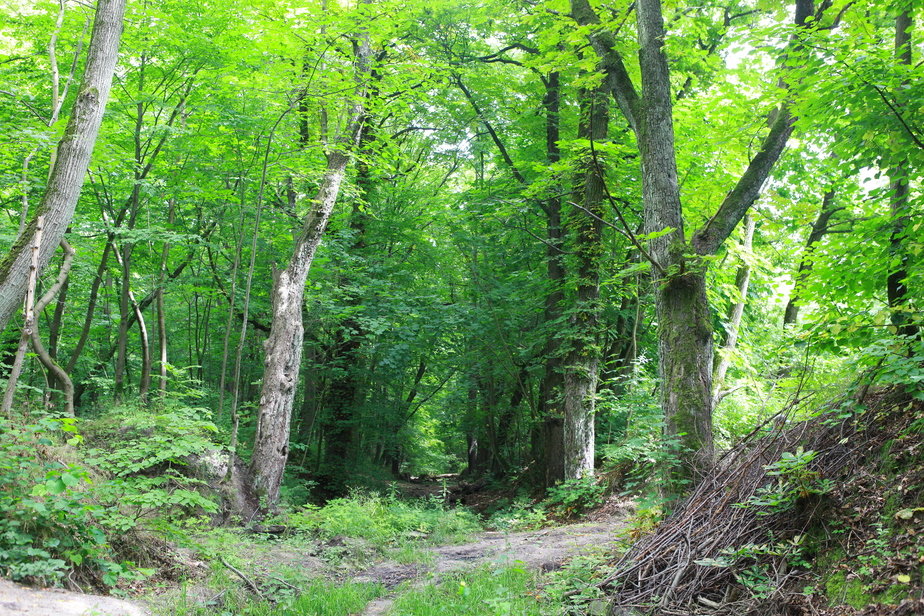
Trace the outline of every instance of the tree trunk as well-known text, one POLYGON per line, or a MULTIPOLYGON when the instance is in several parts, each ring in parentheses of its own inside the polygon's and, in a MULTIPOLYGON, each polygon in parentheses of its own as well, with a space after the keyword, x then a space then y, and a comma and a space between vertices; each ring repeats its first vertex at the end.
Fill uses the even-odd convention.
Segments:
POLYGON ((39 264, 44 228, 44 217, 40 214, 35 220, 35 232, 32 236, 32 243, 29 249, 29 272, 27 281, 24 310, 24 323, 19 345, 7 381, 5 393, 0 411, 5 417, 10 417, 16 388, 29 342, 36 324, 35 309, 35 292, 38 276, 39 264))
MULTIPOLYGON (((549 337, 543 351, 544 358, 544 372, 540 387, 539 407, 541 422, 538 427, 536 458, 541 461, 541 479, 545 487, 549 487, 564 478, 563 439, 563 424, 561 420, 562 370, 562 356, 557 350, 561 345, 561 328, 564 276, 561 211, 560 187, 556 181, 550 188, 551 194, 545 202, 547 244, 546 249, 546 266, 549 289, 545 299, 544 318, 549 337)), ((546 115, 546 157, 550 167, 561 160, 559 145, 560 137, 560 74, 553 71, 545 82, 546 93, 543 101, 546 115)))
MULTIPOLYGON (((637 17, 642 91, 638 94, 610 32, 600 28, 600 21, 587 0, 571 0, 572 17, 581 25, 590 28, 588 36, 606 74, 606 81, 636 136, 641 156, 645 233, 663 233, 648 243, 655 273, 655 302, 659 328, 659 369, 661 376, 661 403, 665 416, 666 437, 679 449, 682 463, 673 470, 676 479, 688 480, 705 472, 712 462, 712 326, 706 290, 706 264, 699 257, 711 255, 718 250, 756 200, 767 177, 781 155, 795 122, 787 103, 772 111, 769 118, 770 131, 732 190, 728 193, 712 217, 693 235, 688 245, 685 237, 675 157, 670 76, 664 49, 665 32, 660 0, 639 0, 635 4, 637 17)), ((812 0, 796 0, 795 24, 803 27, 814 12, 812 0)), ((792 36, 783 55, 802 49, 797 35, 792 36)))
MULTIPOLYGON (((122 28, 125 0, 100 0, 97 6, 92 36, 82 82, 68 125, 57 149, 57 155, 51 171, 47 188, 35 216, 45 216, 44 240, 38 258, 39 274, 48 263, 70 224, 89 164, 111 86, 122 28)), ((5 328, 12 316, 19 308, 26 290, 30 268, 30 250, 36 231, 36 218, 32 218, 0 264, 0 330, 5 328)))
POLYGON ((107 236, 106 242, 101 259, 91 286, 83 325, 77 342, 66 364, 65 369, 68 373, 72 373, 87 341, 92 328, 93 318, 97 302, 99 289, 104 277, 108 264, 109 254, 113 246, 111 236, 107 236))
MULTIPOLYGON (((164 286, 166 282, 167 267, 169 258, 170 242, 165 242, 162 251, 158 284, 156 291, 156 305, 158 329, 159 359, 159 382, 158 387, 159 395, 162 400, 166 397, 168 374, 167 370, 168 360, 166 314, 164 298, 165 292, 164 286)), ((175 221, 175 203, 172 198, 169 202, 168 223, 172 226, 175 221)))
POLYGON ((354 45, 357 82, 355 101, 351 106, 345 132, 337 146, 327 154, 327 167, 309 213, 297 238, 289 265, 274 275, 272 318, 271 332, 264 345, 266 353, 257 427, 252 459, 255 488, 270 510, 275 509, 289 450, 289 431, 303 344, 302 306, 307 275, 339 193, 340 186, 350 159, 350 150, 357 146, 364 114, 363 99, 371 54, 368 40, 364 37, 354 45))
MULTIPOLYGON (((891 190, 890 207, 892 219, 889 254, 891 263, 898 263, 896 267, 891 266, 887 279, 887 297, 890 310, 890 320, 896 334, 903 337, 912 338, 918 334, 918 327, 912 322, 907 285, 909 256, 904 246, 911 213, 909 165, 906 160, 900 160, 891 174, 890 186, 891 190)), ((912 65, 912 41, 911 37, 912 19, 910 10, 906 9, 897 16, 895 23, 895 55, 899 64, 908 66, 912 65)))
MULTIPOLYGON (((63 390, 65 403, 65 414, 69 417, 74 417, 74 386, 69 376, 58 364, 55 359, 45 348, 41 340, 36 322, 30 334, 31 344, 39 360, 46 370, 49 383, 58 383, 63 390)), ((64 252, 64 258, 57 278, 55 282, 35 304, 35 313, 42 311, 55 297, 65 287, 74 258, 75 252, 66 240, 62 240, 61 247, 64 252)))
MULTIPOLYGON (((366 332, 362 323, 353 316, 349 316, 337 327, 331 360, 341 367, 340 374, 334 378, 329 388, 326 405, 328 413, 320 427, 324 430, 327 444, 318 481, 322 497, 331 498, 344 495, 346 490, 346 469, 352 452, 350 447, 356 437, 356 409, 361 400, 361 390, 360 377, 363 367, 360 351, 366 332)), ((372 187, 372 178, 368 160, 373 154, 371 147, 374 137, 370 123, 371 118, 365 118, 358 146, 363 155, 357 163, 356 180, 357 192, 351 214, 349 225, 353 235, 349 253, 360 256, 365 247, 366 217, 359 200, 367 201, 372 187)), ((348 295, 347 306, 354 308, 360 305, 360 298, 347 290, 352 281, 349 270, 344 270, 338 283, 342 291, 348 295)))
MULTIPOLYGON (((151 382, 151 363, 150 340, 148 330, 141 306, 131 290, 129 277, 130 261, 126 261, 125 257, 131 257, 131 250, 126 250, 123 257, 117 249, 113 252, 123 272, 122 292, 120 306, 129 308, 139 326, 139 334, 142 356, 142 364, 139 382, 139 398, 146 404, 151 382)), ((123 311, 120 322, 119 337, 117 342, 119 353, 116 369, 115 393, 117 397, 124 394, 124 377, 126 373, 127 343, 127 332, 130 322, 127 310, 123 311)))
POLYGON ((809 234, 803 254, 799 264, 794 287, 785 308, 783 324, 785 326, 797 323, 800 304, 800 293, 805 282, 813 267, 812 254, 814 245, 823 238, 828 231, 830 219, 840 208, 833 208, 836 189, 831 188, 824 194, 820 211, 816 220, 813 224, 809 234))
POLYGON ((237 236, 235 242, 235 250, 231 274, 231 287, 228 296, 228 312, 223 340, 222 355, 219 383, 219 396, 217 412, 217 416, 220 420, 224 413, 224 399, 226 388, 227 371, 230 354, 230 341, 236 301, 238 276, 243 247, 245 203, 245 182, 241 180, 240 193, 240 214, 237 229, 237 236))
POLYGON ((724 396, 722 389, 727 372, 731 364, 731 358, 736 346, 750 281, 751 268, 748 262, 751 253, 755 228, 755 218, 748 214, 745 218, 742 242, 744 258, 736 274, 736 283, 737 297, 730 308, 726 325, 726 335, 713 378, 714 391, 712 404, 714 409, 724 396))
MULTIPOLYGON (((601 351, 599 319, 600 309, 600 270, 604 249, 602 242, 605 171, 602 158, 587 150, 581 163, 581 175, 578 179, 575 197, 581 207, 571 211, 566 222, 574 242, 576 286, 575 303, 571 311, 567 344, 570 348, 563 365, 562 399, 564 474, 563 479, 572 479, 593 473, 595 437, 594 422, 595 402, 601 351)), ((581 93, 581 117, 578 138, 602 142, 607 138, 609 117, 609 91, 604 85, 581 93)))

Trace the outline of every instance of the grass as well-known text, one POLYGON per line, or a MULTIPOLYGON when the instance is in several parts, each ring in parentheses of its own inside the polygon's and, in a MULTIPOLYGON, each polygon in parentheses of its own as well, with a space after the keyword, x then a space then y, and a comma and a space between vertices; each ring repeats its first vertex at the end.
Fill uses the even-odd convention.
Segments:
POLYGON ((451 576, 441 584, 428 586, 408 592, 398 598, 389 612, 389 616, 467 616, 548 616, 562 614, 561 610, 548 602, 537 589, 537 576, 522 567, 516 565, 500 568, 484 567, 462 574, 451 576))
MULTIPOLYGON (((478 517, 465 509, 446 509, 437 501, 404 501, 376 494, 356 493, 347 498, 334 500, 323 507, 307 506, 278 520, 290 529, 283 537, 264 537, 227 529, 214 529, 197 535, 194 545, 212 566, 208 587, 160 597, 161 609, 155 609, 156 616, 342 616, 360 613, 369 602, 387 592, 381 584, 330 581, 324 578, 332 569, 355 571, 382 557, 404 564, 416 563, 431 564, 435 558, 427 546, 461 542, 482 529, 478 517), (237 567, 260 585, 263 597, 256 597, 220 563, 219 556, 237 567), (308 570, 305 559, 311 555, 327 564, 308 570), (276 583, 280 577, 289 583, 276 583)), ((559 600, 539 587, 546 582, 519 563, 506 563, 449 575, 423 588, 401 588, 388 616, 560 616, 570 612, 559 600)))
POLYGON ((293 591, 284 587, 272 602, 254 599, 251 595, 228 589, 207 605, 197 605, 183 596, 174 607, 157 613, 163 616, 346 616, 359 613, 367 603, 383 594, 385 588, 379 584, 346 582, 338 583, 317 579, 302 588, 302 593, 297 596, 292 595, 293 591))

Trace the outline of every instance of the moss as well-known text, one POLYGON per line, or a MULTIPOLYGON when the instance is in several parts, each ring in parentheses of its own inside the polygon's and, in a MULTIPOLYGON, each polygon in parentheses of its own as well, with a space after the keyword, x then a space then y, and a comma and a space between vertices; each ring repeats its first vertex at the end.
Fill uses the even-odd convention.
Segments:
POLYGON ((9 275, 13 264, 18 257, 30 244, 34 236, 37 223, 37 215, 34 215, 28 222, 23 232, 16 240, 0 263, 0 283, 5 282, 9 275))
POLYGON ((897 604, 908 597, 909 587, 905 585, 891 584, 884 590, 880 592, 872 592, 867 584, 861 578, 855 577, 848 578, 844 571, 833 569, 837 564, 847 562, 847 556, 843 550, 833 550, 818 558, 815 562, 814 569, 821 578, 826 597, 831 605, 848 605, 854 608, 862 609, 872 604, 897 604))

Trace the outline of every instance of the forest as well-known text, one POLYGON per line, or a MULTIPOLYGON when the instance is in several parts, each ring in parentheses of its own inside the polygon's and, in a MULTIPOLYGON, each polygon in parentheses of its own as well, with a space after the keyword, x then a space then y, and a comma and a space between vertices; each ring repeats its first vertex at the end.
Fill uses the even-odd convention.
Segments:
POLYGON ((0 614, 296 615, 863 615, 924 613, 924 39, 920 34, 921 0, 304 0, 0 0, 0 554, 0 614), (90 603, 70 613, 63 596, 90 603))

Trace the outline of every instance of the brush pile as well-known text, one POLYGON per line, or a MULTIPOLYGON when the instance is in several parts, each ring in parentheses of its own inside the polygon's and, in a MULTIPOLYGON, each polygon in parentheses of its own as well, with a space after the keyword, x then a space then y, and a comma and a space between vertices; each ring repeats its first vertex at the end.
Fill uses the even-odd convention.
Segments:
POLYGON ((790 594, 805 585, 797 582, 805 575, 803 541, 822 518, 833 509, 854 474, 862 474, 863 465, 920 412, 922 404, 895 390, 866 395, 865 405, 850 400, 812 420, 789 424, 780 417, 755 431, 725 455, 676 512, 649 535, 635 544, 616 564, 613 574, 602 584, 612 601, 611 614, 720 615, 812 613, 794 607, 806 598, 790 594))

